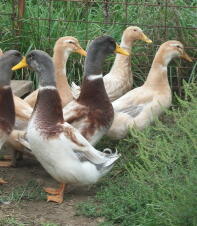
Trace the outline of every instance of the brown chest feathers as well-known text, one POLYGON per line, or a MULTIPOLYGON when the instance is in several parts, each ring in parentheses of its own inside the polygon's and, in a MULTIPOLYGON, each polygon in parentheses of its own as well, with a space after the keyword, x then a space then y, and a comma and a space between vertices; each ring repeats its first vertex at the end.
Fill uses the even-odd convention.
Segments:
POLYGON ((10 134, 14 126, 15 122, 15 110, 14 105, 12 92, 10 87, 8 86, 6 87, 0 87, 0 129, 4 131, 8 134, 10 134))
POLYGON ((90 81, 86 78, 85 78, 82 86, 82 90, 77 102, 79 104, 79 108, 75 107, 74 112, 75 117, 71 117, 67 122, 69 123, 73 123, 74 126, 78 121, 78 125, 80 125, 76 127, 80 130, 81 134, 89 140, 91 136, 95 134, 96 130, 98 133, 101 129, 108 130, 111 125, 113 121, 114 115, 114 111, 111 103, 107 95, 105 88, 104 89, 103 79, 99 79, 91 81, 90 81))
POLYGON ((63 128, 61 124, 64 122, 63 117, 61 101, 58 92, 55 88, 49 89, 51 88, 48 89, 44 89, 40 90, 38 96, 36 104, 34 111, 33 116, 35 115, 35 122, 37 129, 39 129, 41 133, 44 137, 49 138, 58 136, 62 131, 63 133, 63 128))

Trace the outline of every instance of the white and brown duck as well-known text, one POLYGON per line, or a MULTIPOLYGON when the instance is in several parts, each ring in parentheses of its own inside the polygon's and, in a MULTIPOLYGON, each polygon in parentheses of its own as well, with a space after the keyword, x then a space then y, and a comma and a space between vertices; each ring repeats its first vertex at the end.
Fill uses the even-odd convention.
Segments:
POLYGON ((49 55, 42 51, 34 50, 29 53, 26 57, 27 64, 39 75, 40 81, 40 86, 35 107, 27 128, 26 138, 29 143, 33 153, 49 174, 61 184, 59 189, 45 188, 45 191, 52 195, 48 195, 48 201, 52 201, 60 203, 63 201, 64 190, 68 184, 75 184, 86 185, 96 183, 100 177, 104 176, 112 167, 115 162, 119 157, 119 154, 115 153, 105 153, 98 151, 71 125, 64 121, 60 96, 55 84, 53 63, 49 55))
MULTIPOLYGON (((12 91, 10 85, 11 78, 12 76, 12 72, 11 68, 16 64, 22 59, 22 57, 21 53, 15 50, 11 50, 4 53, 4 54, 0 56, 0 149, 1 149, 4 143, 5 143, 13 129, 15 122, 15 110, 12 91)), ((0 166, 8 167, 12 163, 9 161, 0 161, 0 166)), ((6 182, 2 179, 0 179, 0 184, 6 182)))
POLYGON ((114 39, 109 36, 103 36, 99 37, 92 41, 87 51, 87 56, 85 60, 84 72, 84 76, 81 88, 81 92, 78 98, 72 101, 65 106, 63 110, 64 120, 72 125, 79 130, 82 135, 93 145, 100 140, 103 135, 107 132, 111 125, 113 120, 114 114, 113 108, 106 91, 104 85, 102 71, 105 58, 110 54, 114 53, 118 53, 128 55, 128 52, 119 47, 114 40, 114 39))
MULTIPOLYGON (((72 96, 70 86, 69 86, 66 74, 66 66, 68 58, 71 53, 77 53, 84 56, 88 53, 80 46, 79 41, 75 38, 71 36, 66 36, 58 39, 55 44, 54 49, 53 61, 55 66, 55 77, 58 91, 59 91, 62 102, 62 106, 64 106, 73 99, 72 96)), ((36 90, 27 96, 24 100, 18 97, 14 96, 15 107, 16 111, 16 117, 15 130, 25 130, 29 120, 33 111, 33 108, 36 102, 38 90, 36 90)), ((16 151, 25 152, 24 143, 22 144, 16 141, 18 136, 18 131, 13 131, 8 141, 16 151)), ((25 61, 21 61, 21 66, 27 66, 25 61)), ((16 163, 16 159, 13 159, 13 165, 17 164, 16 163)), ((29 153, 28 151, 24 153, 29 153)))
POLYGON ((184 48, 182 43, 178 41, 172 40, 173 41, 168 41, 162 44, 158 50, 153 61, 151 68, 145 83, 141 86, 130 91, 123 96, 112 103, 114 108, 115 114, 114 120, 112 125, 107 134, 110 138, 120 139, 126 136, 129 128, 133 128, 142 129, 146 127, 153 121, 155 117, 159 116, 166 109, 170 107, 172 100, 172 95, 171 90, 168 79, 167 71, 167 67, 169 63, 173 58, 178 57, 183 58, 191 62, 191 58, 185 53, 184 48))
MULTIPOLYGON (((152 43, 152 41, 143 33, 142 29, 136 26, 129 26, 124 30, 121 41, 120 47, 126 50, 130 54, 128 55, 116 54, 116 57, 113 65, 109 73, 107 74, 103 77, 105 88, 111 102, 117 99, 123 95, 127 92, 130 91, 133 85, 133 74, 131 69, 131 51, 135 41, 140 40, 141 40, 147 43, 152 43)), ((75 97, 79 95, 80 91, 80 87, 76 86, 75 83, 72 83, 72 91, 75 97)))

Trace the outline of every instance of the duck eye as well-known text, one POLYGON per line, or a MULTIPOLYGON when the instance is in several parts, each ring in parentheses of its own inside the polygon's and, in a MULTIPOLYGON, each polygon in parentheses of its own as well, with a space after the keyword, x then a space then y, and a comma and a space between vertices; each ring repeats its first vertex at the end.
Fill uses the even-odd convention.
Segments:
POLYGON ((34 56, 34 54, 32 54, 27 57, 27 58, 32 60, 34 56))
POLYGON ((71 41, 68 42, 71 44, 73 44, 73 42, 71 41))
POLYGON ((21 56, 21 54, 17 52, 14 54, 14 55, 18 57, 19 56, 21 56))
POLYGON ((134 29, 132 30, 136 32, 138 30, 134 29))
POLYGON ((180 45, 177 45, 177 48, 182 49, 180 45))

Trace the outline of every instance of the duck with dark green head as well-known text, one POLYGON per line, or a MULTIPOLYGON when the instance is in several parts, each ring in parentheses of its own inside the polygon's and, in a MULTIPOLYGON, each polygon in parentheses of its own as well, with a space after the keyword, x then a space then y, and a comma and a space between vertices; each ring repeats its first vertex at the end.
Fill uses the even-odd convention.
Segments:
MULTIPOLYGON (((69 184, 73 184, 86 185, 95 183, 111 169, 116 161, 120 156, 117 152, 113 153, 109 151, 108 153, 98 151, 71 125, 64 121, 60 96, 56 88, 54 76, 54 68, 52 60, 50 56, 44 52, 39 50, 33 50, 26 56, 26 60, 23 61, 22 65, 28 65, 39 75, 40 83, 38 96, 32 116, 27 127, 26 138, 33 153, 49 174, 61 184, 59 189, 45 188, 46 193, 53 194, 48 196, 48 201, 52 201, 60 203, 63 201, 63 197, 65 186, 69 184)), ((14 70, 18 69, 20 65, 12 68, 14 70)))
POLYGON ((63 110, 64 120, 69 123, 79 130, 82 135, 93 145, 95 145, 109 129, 113 121, 114 113, 112 105, 109 99, 104 86, 103 77, 102 71, 104 62, 107 56, 114 53, 119 53, 125 55, 130 55, 126 51, 118 46, 113 38, 109 36, 103 36, 97 38, 91 42, 87 52, 87 56, 85 61, 84 76, 82 84, 80 96, 75 100, 66 105, 63 110))
MULTIPOLYGON (((14 65, 18 63, 22 58, 22 56, 19 51, 13 50, 9 50, 0 56, 0 150, 1 148, 8 138, 13 129, 15 122, 15 110, 12 92, 10 85, 11 78, 13 73, 11 69, 14 65)), ((2 161, 1 163, 0 161, 0 166, 2 166, 7 167, 11 165, 11 161, 2 161)), ((0 183, 4 183, 5 182, 1 179, 0 178, 0 183)))

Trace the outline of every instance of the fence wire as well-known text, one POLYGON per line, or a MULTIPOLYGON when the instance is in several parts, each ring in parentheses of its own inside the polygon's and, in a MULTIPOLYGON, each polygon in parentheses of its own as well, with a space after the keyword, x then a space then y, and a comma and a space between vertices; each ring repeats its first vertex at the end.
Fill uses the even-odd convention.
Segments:
MULTIPOLYGON (((132 69, 135 77, 136 85, 141 84, 146 77, 150 68, 155 53, 161 43, 172 39, 181 41, 185 46, 187 51, 196 62, 197 56, 197 47, 196 43, 197 33, 197 4, 196 0, 30 0, 1 0, 0 5, 0 47, 4 50, 16 48, 25 53, 31 49, 42 49, 52 54, 53 47, 56 40, 61 36, 69 35, 77 37, 84 48, 89 41, 100 35, 105 34, 111 35, 119 42, 123 31, 127 26, 135 25, 140 27, 153 41, 153 45, 146 45, 138 40, 133 48, 132 69)), ((196 76, 194 64, 176 60, 176 62, 170 64, 169 71, 169 80, 175 91, 181 92, 182 79, 191 80, 196 76)), ((82 67, 83 59, 78 56, 73 55, 69 61, 67 69, 70 80, 80 81, 83 69, 82 67)), ((109 70, 113 61, 111 56, 105 66, 105 73, 109 70)))

